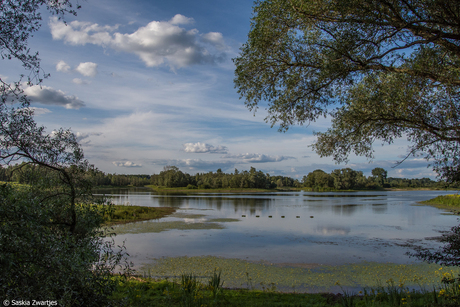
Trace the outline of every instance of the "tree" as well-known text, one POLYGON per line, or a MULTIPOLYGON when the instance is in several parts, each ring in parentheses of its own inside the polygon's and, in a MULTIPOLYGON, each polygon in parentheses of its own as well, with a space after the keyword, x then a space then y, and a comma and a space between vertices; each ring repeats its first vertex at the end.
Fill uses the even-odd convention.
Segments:
POLYGON ((331 175, 333 179, 335 189, 339 189, 348 190, 355 188, 358 180, 358 178, 362 177, 362 172, 355 171, 350 168, 344 168, 342 169, 337 169, 332 172, 331 175))
POLYGON ((451 266, 460 266, 460 226, 452 227, 450 232, 442 235, 440 242, 445 243, 444 246, 436 250, 431 250, 424 248, 417 248, 416 253, 406 253, 409 255, 428 262, 437 263, 442 265, 451 266))
POLYGON ((378 184, 379 184, 382 188, 384 184, 387 177, 387 171, 382 168, 374 168, 371 172, 373 177, 375 178, 378 184))
POLYGON ((268 115, 265 119, 273 125, 279 123, 282 131, 296 123, 307 124, 323 116, 331 116, 333 126, 325 132, 317 133, 318 139, 313 148, 322 156, 333 156, 337 162, 346 162, 350 152, 373 159, 373 145, 376 140, 390 145, 396 138, 407 137, 411 144, 406 157, 419 154, 431 161, 433 168, 441 176, 451 181, 460 180, 460 7, 457 1, 439 0, 331 0, 267 0, 256 1, 248 40, 241 49, 240 55, 234 59, 236 70, 235 86, 249 109, 254 112, 265 100, 268 104, 268 115))
MULTIPOLYGON (((15 174, 26 182, 27 186, 13 187, 8 184, 0 184, 0 285, 0 296, 10 300, 56 300, 62 306, 99 306, 108 304, 110 295, 116 284, 112 276, 113 269, 122 262, 123 251, 113 252, 113 243, 106 240, 106 231, 101 228, 104 211, 111 208, 106 206, 97 206, 98 201, 92 198, 91 181, 86 175, 92 167, 84 157, 82 149, 75 136, 70 130, 59 129, 49 133, 34 121, 33 112, 21 87, 24 76, 11 85, 0 78, 0 165, 19 164, 14 169, 15 174)), ((31 54, 27 46, 28 38, 41 27, 39 10, 42 6, 60 17, 67 13, 75 13, 69 0, 7 0, 0 2, 0 55, 3 60, 17 59, 29 73, 26 80, 29 85, 40 84, 47 75, 41 71, 38 53, 31 54)))
POLYGON ((316 188, 326 188, 333 187, 333 177, 322 170, 318 169, 311 172, 306 176, 304 176, 303 184, 305 187, 316 188))

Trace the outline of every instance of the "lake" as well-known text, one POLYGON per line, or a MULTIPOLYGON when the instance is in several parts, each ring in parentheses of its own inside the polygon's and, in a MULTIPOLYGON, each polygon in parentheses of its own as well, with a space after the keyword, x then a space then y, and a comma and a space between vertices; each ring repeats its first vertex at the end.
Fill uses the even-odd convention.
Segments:
POLYGON ((435 238, 459 223, 456 216, 447 214, 433 207, 416 205, 420 201, 427 200, 443 194, 452 194, 454 191, 396 191, 350 192, 280 192, 229 194, 223 193, 201 193, 185 195, 162 195, 146 189, 119 189, 103 191, 114 203, 156 207, 173 207, 178 209, 174 215, 157 221, 149 221, 115 226, 116 240, 119 244, 124 241, 135 267, 139 268, 160 259, 171 257, 179 259, 208 256, 207 260, 226 258, 293 268, 311 268, 322 266, 358 265, 369 262, 409 265, 418 261, 405 255, 416 246, 431 247, 440 246, 435 238))

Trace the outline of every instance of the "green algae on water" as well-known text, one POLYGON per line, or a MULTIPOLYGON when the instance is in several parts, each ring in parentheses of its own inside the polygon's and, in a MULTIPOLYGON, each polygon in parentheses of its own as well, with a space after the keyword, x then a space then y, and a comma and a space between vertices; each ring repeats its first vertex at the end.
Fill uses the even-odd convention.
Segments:
POLYGON ((142 267, 140 271, 149 271, 151 275, 160 278, 179 277, 183 274, 194 274, 198 276, 211 276, 214 270, 221 270, 224 287, 237 288, 260 288, 270 285, 281 291, 311 292, 326 291, 335 288, 339 285, 346 288, 356 288, 384 286, 389 282, 406 287, 410 287, 431 289, 433 285, 439 285, 443 274, 447 271, 454 276, 460 274, 460 268, 442 268, 438 265, 425 263, 403 264, 367 262, 334 266, 328 266, 316 264, 294 264, 256 263, 238 259, 215 257, 211 256, 185 257, 175 257, 155 259, 153 263, 142 267))

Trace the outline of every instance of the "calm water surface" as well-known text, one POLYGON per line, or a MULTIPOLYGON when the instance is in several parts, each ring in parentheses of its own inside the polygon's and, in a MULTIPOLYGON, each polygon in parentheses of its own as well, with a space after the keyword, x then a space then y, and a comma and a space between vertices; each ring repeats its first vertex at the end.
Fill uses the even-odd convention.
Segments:
POLYGON ((452 191, 415 191, 318 193, 312 192, 283 192, 238 194, 206 193, 190 195, 159 195, 149 190, 137 189, 104 191, 114 203, 158 207, 168 206, 177 208, 178 215, 153 222, 144 222, 128 224, 119 229, 123 233, 117 235, 116 242, 124 241, 135 267, 147 263, 153 258, 184 256, 199 256, 206 255, 255 261, 266 261, 274 263, 310 263, 336 265, 366 261, 402 263, 410 263, 415 261, 404 254, 415 246, 435 247, 440 245, 433 239, 459 223, 456 216, 444 214, 441 210, 427 206, 413 206, 419 201, 430 199, 438 195, 453 193, 452 191), (220 229, 189 229, 185 227, 172 228, 159 232, 150 232, 148 223, 163 223, 175 221, 192 227, 198 225, 218 225, 220 229), (238 221, 212 223, 213 219, 232 218, 238 221), (136 229, 135 233, 129 233, 129 228, 136 229))

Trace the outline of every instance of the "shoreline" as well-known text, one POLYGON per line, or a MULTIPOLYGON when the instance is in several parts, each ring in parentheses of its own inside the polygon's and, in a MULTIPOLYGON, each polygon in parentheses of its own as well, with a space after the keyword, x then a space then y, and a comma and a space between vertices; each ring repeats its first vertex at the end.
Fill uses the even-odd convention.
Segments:
POLYGON ((176 187, 172 188, 150 185, 140 187, 132 186, 107 186, 95 187, 94 190, 124 189, 149 189, 159 193, 184 193, 188 194, 201 193, 249 193, 292 192, 316 192, 320 193, 335 192, 369 192, 376 191, 374 192, 391 191, 458 191, 455 189, 424 188, 388 188, 370 189, 348 190, 337 190, 333 189, 324 191, 320 191, 310 188, 301 187, 299 188, 294 187, 271 189, 242 188, 221 188, 199 189, 189 189, 186 187, 176 187))

